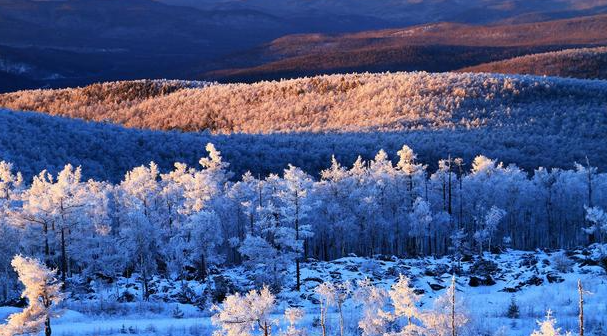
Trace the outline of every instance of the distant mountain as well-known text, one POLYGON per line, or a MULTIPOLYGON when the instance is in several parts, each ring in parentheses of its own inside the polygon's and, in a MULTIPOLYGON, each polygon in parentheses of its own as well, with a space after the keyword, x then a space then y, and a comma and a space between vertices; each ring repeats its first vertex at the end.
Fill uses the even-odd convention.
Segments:
MULTIPOLYGON (((60 1, 0 0, 0 62, 26 66, 27 72, 4 71, 16 80, 0 82, 0 93, 25 88, 79 86, 97 82, 146 78, 219 79, 227 81, 253 80, 352 70, 450 70, 532 53, 556 50, 552 45, 543 42, 540 49, 533 43, 513 48, 495 50, 484 44, 468 45, 461 40, 475 40, 473 33, 495 32, 495 27, 473 28, 480 24, 501 25, 501 33, 509 31, 504 27, 523 22, 534 22, 599 14, 606 11, 607 0, 538 0, 512 1, 490 0, 284 0, 64 0, 60 1), (399 31, 409 35, 412 25, 440 33, 454 29, 454 33, 445 33, 446 39, 459 43, 447 43, 431 32, 414 32, 418 42, 408 43, 385 35, 390 28, 397 36, 399 31), (294 43, 302 43, 299 48, 307 52, 290 53, 294 43), (292 34, 310 34, 317 42, 292 34), (339 35, 361 31, 373 31, 352 35, 339 35), (447 21, 460 24, 438 24, 447 21)), ((595 37, 603 27, 599 25, 588 34, 595 37)), ((577 41, 585 46, 592 42, 584 41, 582 33, 577 41)), ((577 32, 581 30, 572 22, 570 28, 577 32)), ((558 39, 544 36, 557 44, 558 39)), ((486 35, 478 40, 487 42, 486 35)), ((499 34, 489 39, 499 40, 499 34)))
MULTIPOLYGON (((292 24, 274 16, 251 10, 225 10, 205 11, 187 7, 171 6, 149 0, 74 0, 56 1, 0 0, 0 61, 26 65, 33 70, 14 75, 41 86, 79 85, 119 78, 128 79, 145 78, 186 77, 191 69, 222 55, 253 46, 284 34, 296 32, 292 24), (49 77, 49 72, 56 76, 49 77)), ((0 82, 0 92, 9 90, 7 84, 0 82)))
POLYGON ((285 0, 278 2, 271 0, 158 0, 167 4, 189 6, 207 10, 224 9, 252 9, 262 11, 276 16, 297 18, 321 16, 345 16, 378 18, 391 23, 402 26, 447 21, 481 24, 503 21, 534 22, 555 19, 560 19, 606 12, 607 1, 603 0, 454 0, 418 0, 412 1, 390 0, 285 0))
POLYGON ((380 30, 338 35, 316 34, 290 35, 275 40, 270 43, 226 59, 224 66, 243 63, 247 60, 257 63, 246 67, 218 70, 207 73, 200 77, 218 79, 224 81, 253 81, 261 79, 290 78, 315 74, 358 71, 396 71, 403 70, 448 71, 529 54, 558 50, 569 47, 607 45, 607 14, 573 19, 549 21, 537 23, 491 25, 484 26, 450 23, 427 24, 400 29, 380 30))
POLYGON ((592 48, 570 49, 560 51, 528 55, 497 62, 488 63, 466 68, 459 70, 462 72, 485 72, 511 74, 526 74, 590 79, 607 79, 607 47, 601 47, 597 48, 592 48))

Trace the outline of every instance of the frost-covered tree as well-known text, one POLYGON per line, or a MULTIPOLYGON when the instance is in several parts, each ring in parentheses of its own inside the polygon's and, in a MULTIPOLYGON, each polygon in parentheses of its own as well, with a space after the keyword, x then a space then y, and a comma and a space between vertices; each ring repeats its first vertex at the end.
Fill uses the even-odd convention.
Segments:
POLYGON ((477 242, 481 257, 483 254, 483 244, 487 241, 489 251, 491 248, 492 238, 497 230, 499 223, 507 213, 503 210, 495 206, 492 206, 480 222, 479 228, 474 234, 474 238, 477 242))
POLYGON ((297 324, 304 316, 304 310, 300 308, 290 308, 285 309, 284 318, 289 324, 287 328, 280 336, 303 336, 306 334, 304 330, 297 328, 297 324))
POLYGON ((283 218, 286 223, 290 223, 295 231, 294 241, 282 245, 289 245, 292 250, 296 255, 296 290, 300 290, 301 283, 300 260, 304 252, 305 240, 313 236, 310 225, 304 224, 302 221, 307 217, 308 213, 311 209, 308 196, 313 185, 312 178, 300 169, 290 165, 286 170, 285 169, 282 187, 278 192, 278 197, 281 201, 280 211, 283 218))
POLYGON ((422 296, 415 293, 408 278, 401 274, 397 282, 393 285, 388 293, 390 297, 392 305, 394 308, 394 319, 406 318, 407 326, 412 325, 414 320, 421 320, 421 313, 417 305, 422 296))
POLYGON ((34 178, 32 185, 23 196, 24 205, 19 212, 18 219, 25 225, 37 226, 36 232, 41 229, 44 242, 44 255, 47 265, 56 264, 52 256, 59 252, 59 263, 62 280, 65 284, 68 271, 70 258, 68 255, 70 238, 70 234, 77 231, 75 226, 87 221, 87 209, 89 202, 88 197, 92 195, 85 190, 81 181, 81 168, 74 169, 69 163, 55 178, 50 174, 43 172, 34 178))
POLYGON ((556 328, 557 321, 552 315, 552 311, 548 309, 545 319, 537 322, 539 326, 539 330, 537 329, 532 332, 531 336, 565 336, 572 334, 568 332, 563 333, 560 328, 556 328))
POLYGON ((18 255, 13 258, 12 265, 17 273, 20 281, 25 288, 21 296, 28 300, 28 306, 21 312, 13 314, 8 317, 7 324, 0 327, 0 336, 9 336, 31 334, 36 334, 43 330, 46 336, 52 335, 51 323, 51 319, 58 315, 57 305, 63 300, 64 296, 61 291, 62 283, 56 279, 56 271, 50 270, 42 263, 38 260, 25 257, 18 255))
POLYGON ((604 210, 599 207, 590 207, 586 206, 586 218, 592 225, 584 229, 584 231, 589 234, 594 234, 598 237, 598 241, 602 242, 603 233, 607 232, 607 214, 604 210))
POLYGON ((416 246, 416 250, 423 254, 427 249, 427 243, 426 239, 431 235, 431 226, 433 219, 430 206, 425 200, 420 197, 418 197, 413 204, 413 208, 409 216, 411 229, 409 234, 415 238, 416 246))
POLYGON ((221 229, 221 225, 219 217, 213 211, 206 211, 202 210, 190 216, 187 221, 187 226, 190 230, 190 240, 188 244, 188 249, 191 255, 192 261, 197 267, 199 271, 199 275, 204 281, 206 278, 208 265, 220 264, 225 260, 224 256, 219 252, 218 247, 223 243, 223 235, 221 229))
POLYGON ((416 162, 417 156, 409 146, 405 145, 397 152, 399 159, 397 166, 398 170, 402 173, 406 180, 408 197, 409 198, 410 206, 413 207, 414 202, 418 197, 415 191, 417 180, 424 177, 426 168, 426 166, 416 162))
POLYGON ((127 267, 138 272, 141 278, 142 292, 143 298, 147 300, 149 295, 149 289, 148 284, 152 276, 157 270, 157 258, 159 255, 159 245, 158 230, 143 212, 130 212, 126 219, 129 225, 122 226, 119 235, 119 241, 124 252, 126 252, 127 259, 127 267))
POLYGON ((251 330, 258 329, 266 336, 271 336, 272 326, 278 322, 270 317, 275 308, 275 297, 270 291, 268 287, 265 286, 259 291, 252 290, 244 296, 238 293, 228 296, 220 307, 215 305, 214 309, 218 312, 212 318, 212 322, 220 328, 214 335, 221 336, 244 336, 251 335, 251 330))
POLYGON ((387 301, 388 295, 387 291, 380 287, 373 285, 369 279, 358 281, 358 287, 354 293, 354 299, 358 302, 362 304, 362 316, 358 324, 361 330, 363 335, 371 336, 374 335, 381 335, 386 332, 390 316, 385 307, 387 301))
POLYGON ((2 284, 0 291, 1 297, 6 301, 9 297, 9 292, 13 282, 12 270, 10 262, 13 256, 18 252, 20 237, 19 231, 11 224, 11 212, 15 210, 17 202, 23 189, 23 180, 20 173, 14 173, 12 164, 0 160, 0 238, 0 269, 0 277, 2 284))
POLYGON ((335 289, 333 284, 329 282, 323 282, 316 287, 315 292, 320 296, 319 305, 320 312, 319 323, 321 328, 321 332, 323 336, 327 335, 327 323, 326 319, 328 311, 330 306, 335 303, 335 289))
POLYGON ((423 323, 429 334, 439 336, 452 336, 461 335, 461 331, 465 327, 469 320, 462 298, 457 293, 455 276, 453 277, 451 284, 442 295, 437 298, 434 302, 433 308, 423 314, 423 323))

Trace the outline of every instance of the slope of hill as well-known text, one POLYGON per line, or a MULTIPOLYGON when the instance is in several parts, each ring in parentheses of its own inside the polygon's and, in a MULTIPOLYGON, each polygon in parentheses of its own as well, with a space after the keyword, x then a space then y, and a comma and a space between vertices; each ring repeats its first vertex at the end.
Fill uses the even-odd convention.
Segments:
POLYGON ((238 53, 227 59, 220 70, 209 72, 203 76, 225 81, 238 80, 252 81, 261 78, 279 78, 348 71, 418 70, 435 71, 447 71, 534 53, 558 50, 569 47, 607 45, 607 15, 594 16, 534 23, 492 25, 482 26, 453 23, 428 24, 400 29, 379 30, 337 35, 315 34, 291 35, 280 38, 244 53, 238 53))
POLYGON ((329 165, 332 153, 344 164, 351 164, 359 153, 367 160, 383 149, 393 156, 404 144, 410 144, 424 161, 432 163, 450 154, 463 157, 467 163, 479 154, 501 159, 506 163, 514 162, 529 170, 539 167, 571 167, 574 161, 583 162, 588 155, 592 165, 607 169, 607 148, 603 145, 607 134, 607 117, 604 112, 607 96, 607 82, 537 77, 478 74, 456 74, 399 73, 328 76, 252 84, 210 85, 198 82, 168 82, 146 81, 108 83, 75 89, 23 91, 0 96, 0 105, 17 110, 49 111, 50 115, 79 118, 104 122, 98 123, 52 117, 37 113, 0 112, 0 158, 13 161, 28 177, 46 168, 55 171, 67 162, 87 167, 86 176, 117 181, 128 168, 154 160, 164 169, 169 169, 176 160, 195 166, 207 142, 215 142, 238 175, 250 170, 255 174, 278 172, 291 163, 311 172, 317 172, 329 165), (201 133, 164 132, 124 128, 107 122, 124 124, 131 127, 171 130, 206 131, 201 133))
POLYGON ((577 136, 566 137, 558 134, 535 133, 531 130, 503 130, 492 132, 480 129, 365 133, 331 133, 315 134, 301 133, 262 135, 245 134, 217 135, 194 133, 165 132, 129 129, 114 125, 53 117, 38 113, 14 112, 0 109, 0 160, 12 161, 29 182, 32 176, 45 169, 52 173, 60 171, 66 163, 84 167, 83 173, 85 177, 116 182, 121 180, 126 172, 134 167, 155 161, 164 172, 172 169, 174 162, 183 162, 194 167, 198 165, 199 158, 206 155, 205 146, 208 142, 213 142, 231 164, 229 168, 239 176, 250 170, 255 176, 281 172, 290 163, 310 172, 318 172, 330 166, 332 154, 345 165, 351 165, 359 154, 366 160, 373 158, 379 150, 384 149, 393 159, 404 144, 410 145, 416 152, 420 160, 430 163, 431 169, 435 169, 437 161, 449 155, 463 157, 465 163, 471 162, 475 156, 480 154, 499 159, 506 163, 514 163, 530 171, 540 166, 551 167, 572 168, 574 162, 584 162, 587 155, 592 164, 602 169, 607 169, 607 150, 604 145, 604 138, 577 136))
MULTIPOLYGON (((98 121, 109 121, 130 127, 161 130, 208 131, 215 133, 330 132, 425 130, 486 128, 536 128, 540 132, 549 132, 553 134, 582 134, 597 136, 606 134, 598 126, 604 126, 607 119, 603 112, 607 97, 607 83, 526 76, 414 72, 399 73, 337 75, 250 84, 224 84, 169 90, 161 95, 139 96, 144 82, 119 82, 72 89, 23 91, 0 95, 0 106, 11 109, 45 112, 54 115, 98 121)), ((152 86, 159 82, 146 82, 152 86)))
POLYGON ((483 72, 513 74, 526 74, 590 79, 607 79, 607 47, 600 47, 598 48, 591 48, 569 49, 560 51, 528 55, 502 61, 488 63, 462 69, 461 72, 483 72))

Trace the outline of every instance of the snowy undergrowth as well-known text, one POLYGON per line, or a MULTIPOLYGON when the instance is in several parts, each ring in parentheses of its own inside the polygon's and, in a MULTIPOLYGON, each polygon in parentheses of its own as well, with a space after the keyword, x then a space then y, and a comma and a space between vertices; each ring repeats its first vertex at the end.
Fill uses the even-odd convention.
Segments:
MULTIPOLYGON (((607 277, 604 269, 597 265, 598 248, 571 252, 511 251, 501 254, 486 254, 482 260, 477 256, 461 262, 461 271, 457 277, 457 294, 464 299, 466 309, 471 321, 469 331, 476 335, 529 335, 548 309, 552 310, 562 329, 576 331, 578 314, 577 297, 577 282, 579 278, 589 293, 586 297, 586 335, 607 335, 607 277), (507 317, 507 310, 513 299, 520 312, 518 318, 507 317)), ((243 292, 256 287, 254 275, 241 266, 214 271, 206 285, 194 280, 184 282, 157 278, 150 284, 154 292, 148 302, 140 302, 139 284, 135 276, 130 279, 121 279, 115 283, 102 285, 97 281, 80 286, 80 292, 84 287, 88 293, 72 293, 64 306, 67 310, 65 315, 54 322, 54 335, 76 336, 85 335, 211 335, 214 329, 210 317, 211 297, 201 301, 202 296, 211 296, 224 289, 243 292), (186 283, 193 303, 179 303, 175 300, 187 300, 180 295, 186 283), (118 302, 115 297, 129 297, 135 302, 118 302)), ((351 256, 330 262, 310 260, 302 265, 302 292, 295 292, 295 269, 283 275, 283 288, 277 294, 276 320, 287 307, 301 307, 306 314, 301 324, 311 336, 318 334, 319 298, 314 289, 323 281, 337 282, 356 281, 368 278, 376 285, 388 289, 402 274, 407 276, 418 293, 424 293, 420 302, 421 310, 429 309, 433 301, 444 292, 450 281, 453 262, 449 257, 438 258, 404 259, 382 256, 372 259, 351 256)), ((344 305, 346 331, 353 336, 358 334, 357 324, 360 316, 360 307, 350 298, 344 305)), ((338 319, 336 311, 330 309, 327 317, 328 335, 338 334, 338 319)), ((12 308, 1 308, 0 318, 16 310, 12 308)), ((274 335, 286 328, 285 322, 274 329, 274 335)))

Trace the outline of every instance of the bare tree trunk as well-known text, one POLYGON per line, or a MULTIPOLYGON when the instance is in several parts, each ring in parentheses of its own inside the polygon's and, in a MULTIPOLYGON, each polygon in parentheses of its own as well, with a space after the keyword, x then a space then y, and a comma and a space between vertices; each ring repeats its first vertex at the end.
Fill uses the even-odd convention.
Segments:
POLYGON ((344 323, 342 305, 343 303, 340 301, 341 299, 338 302, 338 307, 340 327, 340 336, 344 336, 344 323))
MULTIPOLYGON (((295 230, 296 238, 295 236, 296 241, 299 241, 299 196, 297 190, 295 192, 295 230)), ((296 289, 299 293, 300 290, 301 284, 300 258, 299 254, 296 258, 296 289)))
POLYGON ((66 284, 67 266, 67 257, 66 250, 65 233, 65 229, 62 225, 61 230, 61 263, 62 285, 64 288, 68 286, 66 284))
POLYGON ((320 310, 321 314, 320 319, 320 323, 322 332, 322 336, 326 336, 326 332, 325 317, 325 309, 327 309, 323 307, 323 303, 321 299, 320 306, 320 310))
POLYGON ((202 281, 205 282, 206 282, 207 274, 207 270, 206 259, 204 254, 201 254, 200 263, 199 275, 202 281))
POLYGON ((45 322, 45 336, 51 336, 52 332, 51 327, 50 317, 48 316, 47 315, 45 322))
POLYGON ((581 281, 582 280, 578 280, 579 303, 579 336, 584 336, 584 294, 583 287, 581 281))
POLYGON ((43 224, 44 245, 44 251, 46 260, 45 261, 47 267, 50 267, 50 249, 48 235, 48 224, 46 223, 43 224))
POLYGON ((452 279, 452 287, 451 308, 451 322, 452 336, 456 336, 456 324, 455 319, 456 299, 455 295, 456 291, 456 287, 455 276, 453 276, 452 279))

